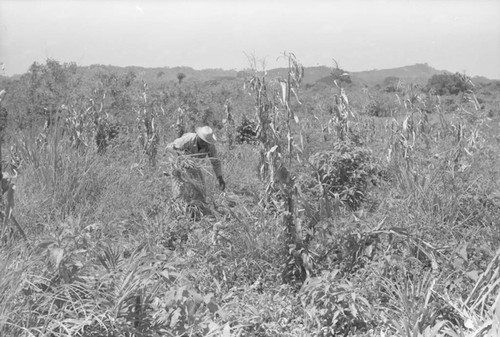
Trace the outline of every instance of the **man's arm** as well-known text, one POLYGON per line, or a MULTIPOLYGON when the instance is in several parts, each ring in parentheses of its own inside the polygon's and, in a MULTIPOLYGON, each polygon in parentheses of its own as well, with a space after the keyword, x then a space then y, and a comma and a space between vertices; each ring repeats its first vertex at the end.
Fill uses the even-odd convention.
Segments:
POLYGON ((181 137, 176 139, 172 142, 168 144, 167 145, 165 149, 165 150, 170 151, 184 151, 189 150, 190 145, 192 144, 194 139, 192 134, 187 133, 182 136, 181 137))
POLYGON ((211 144, 209 144, 208 151, 209 149, 208 153, 209 159, 211 163, 215 174, 218 179, 223 177, 222 172, 222 166, 220 161, 218 157, 217 151, 215 145, 211 144))

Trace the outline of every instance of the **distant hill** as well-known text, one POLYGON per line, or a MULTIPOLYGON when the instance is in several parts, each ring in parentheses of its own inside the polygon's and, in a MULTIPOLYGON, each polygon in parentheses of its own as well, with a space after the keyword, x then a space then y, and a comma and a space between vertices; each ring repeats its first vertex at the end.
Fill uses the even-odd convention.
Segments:
MULTIPOLYGON (((188 82, 195 81, 199 82, 216 81, 226 81, 244 77, 248 72, 247 70, 240 71, 234 70, 210 69, 196 70, 190 67, 166 67, 148 68, 135 66, 121 67, 109 65, 91 65, 89 66, 79 66, 78 71, 83 77, 91 81, 98 73, 114 73, 120 75, 126 74, 130 72, 134 73, 137 80, 142 80, 150 84, 159 84, 172 81, 177 82, 177 74, 182 73, 185 75, 184 82, 188 82)), ((434 75, 451 72, 435 69, 426 63, 394 68, 356 72, 350 72, 345 69, 350 75, 352 82, 357 85, 361 85, 374 86, 378 84, 382 84, 387 77, 395 77, 412 82, 425 83, 434 75)), ((326 66, 316 66, 312 67, 306 67, 302 84, 313 85, 318 82, 331 84, 333 80, 331 73, 332 69, 326 66)), ((268 78, 285 78, 287 75, 287 68, 267 69, 267 74, 268 78)), ((484 77, 473 77, 475 83, 487 84, 495 81, 484 77)), ((0 76, 0 82, 6 81, 8 77, 0 76)), ((20 74, 9 78, 13 80, 20 77, 20 74)))
MULTIPOLYGON (((383 84, 385 79, 389 77, 396 77, 400 79, 415 83, 426 83, 433 76, 439 74, 453 74, 446 70, 438 70, 430 66, 426 63, 407 66, 395 68, 354 72, 350 72, 346 69, 350 76, 353 83, 360 85, 374 86, 378 84, 383 84)), ((317 66, 315 67, 306 67, 303 82, 305 84, 313 84, 317 82, 332 83, 334 78, 331 75, 332 69, 325 66, 317 66)), ((272 77, 285 77, 287 73, 287 68, 273 69, 268 71, 268 75, 272 77)), ((498 81, 481 76, 472 77, 473 83, 486 84, 498 81)))
MULTIPOLYGON (((304 73, 304 77, 302 81, 305 84, 313 84, 330 74, 331 70, 329 67, 323 66, 317 66, 315 67, 306 67, 304 73)), ((273 69, 267 71, 268 76, 272 78, 276 78, 278 77, 285 78, 287 75, 288 68, 277 68, 273 69)))
POLYGON ((425 63, 423 64, 418 64, 396 68, 388 69, 364 71, 351 73, 351 78, 353 82, 370 86, 384 83, 382 82, 388 77, 394 77, 413 82, 422 83, 426 83, 433 75, 447 73, 447 71, 437 70, 425 63))
MULTIPOLYGON (((345 69, 350 75, 352 82, 359 85, 374 86, 378 84, 382 84, 387 77, 396 77, 407 81, 425 83, 434 75, 437 74, 447 73, 447 71, 437 70, 431 67, 427 64, 417 64, 413 65, 396 68, 355 72, 350 72, 346 69, 345 69)), ((317 66, 315 67, 306 67, 303 82, 305 84, 313 84, 317 82, 330 83, 334 82, 331 73, 332 69, 325 66, 317 66)), ((287 68, 270 69, 267 72, 270 77, 285 77, 287 73, 287 68)))
POLYGON ((93 65, 89 66, 79 67, 79 71, 87 77, 91 77, 101 72, 112 72, 121 75, 131 72, 135 74, 137 79, 142 80, 148 83, 178 81, 177 75, 182 72, 185 76, 183 80, 188 82, 193 81, 198 81, 202 82, 222 78, 236 78, 237 74, 236 70, 211 69, 197 70, 190 67, 172 67, 147 68, 135 66, 121 67, 109 65, 93 65))
POLYGON ((494 80, 481 76, 473 76, 472 79, 473 83, 478 84, 488 84, 496 82, 499 82, 499 80, 494 80))

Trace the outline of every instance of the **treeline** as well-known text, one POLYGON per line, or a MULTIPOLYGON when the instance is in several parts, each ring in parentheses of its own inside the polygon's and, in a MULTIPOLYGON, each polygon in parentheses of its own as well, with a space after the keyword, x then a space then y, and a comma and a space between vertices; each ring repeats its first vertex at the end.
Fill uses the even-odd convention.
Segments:
MULTIPOLYGON (((205 83, 191 79, 191 74, 194 70, 190 68, 174 68, 145 69, 136 67, 121 68, 110 66, 100 66, 80 67, 73 63, 63 63, 49 58, 44 64, 34 62, 26 73, 17 78, 1 77, 0 88, 7 90, 3 105, 9 112, 9 130, 33 127, 40 127, 50 122, 55 115, 61 114, 62 110, 76 108, 83 110, 95 105, 99 111, 104 112, 123 123, 130 126, 135 123, 137 111, 147 108, 156 110, 165 117, 165 123, 170 124, 175 123, 180 108, 188 118, 187 122, 189 127, 199 123, 209 124, 215 127, 221 127, 225 101, 231 96, 243 97, 241 79, 228 77, 223 80, 213 80, 205 83), (178 70, 174 78, 172 73, 178 70)), ((238 102, 232 109, 238 111, 238 102)), ((209 71, 207 78, 212 78, 209 71)))

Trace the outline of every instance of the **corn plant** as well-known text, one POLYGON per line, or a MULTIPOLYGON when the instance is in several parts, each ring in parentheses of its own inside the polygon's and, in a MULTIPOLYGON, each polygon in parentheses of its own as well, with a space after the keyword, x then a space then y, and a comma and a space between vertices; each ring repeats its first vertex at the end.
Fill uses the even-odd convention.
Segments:
POLYGON ((228 150, 232 150, 234 141, 235 125, 233 116, 231 112, 231 105, 229 99, 224 103, 225 113, 225 117, 223 120, 223 124, 226 136, 227 146, 228 150))
POLYGON ((5 90, 1 90, 0 93, 0 180, 1 178, 3 161, 2 160, 2 147, 4 139, 4 134, 7 124, 7 120, 8 114, 7 110, 2 104, 3 97, 5 93, 5 90))
MULTIPOLYGON (((348 136, 349 126, 349 115, 354 116, 353 112, 349 105, 349 101, 345 92, 345 90, 342 86, 340 81, 335 80, 334 82, 335 86, 339 91, 333 95, 333 108, 334 116, 330 122, 334 125, 336 133, 337 138, 341 141, 346 140, 348 136)), ((336 69, 338 69, 338 65, 336 65, 336 69)))
POLYGON ((142 100, 137 111, 137 116, 136 120, 139 133, 139 142, 141 158, 143 154, 148 155, 149 163, 152 167, 156 167, 156 159, 160 138, 159 131, 157 126, 158 114, 156 110, 149 106, 147 97, 148 85, 143 82, 143 89, 142 100))
POLYGON ((249 90, 254 94, 254 102, 255 116, 257 125, 256 136, 260 150, 260 160, 258 168, 258 175, 261 180, 265 181, 269 173, 269 165, 266 161, 266 154, 274 144, 273 138, 273 134, 271 130, 271 115, 275 108, 268 96, 267 81, 265 76, 259 76, 254 59, 254 64, 252 64, 253 74, 248 81, 249 90))
POLYGON ((293 120, 298 124, 299 120, 291 108, 290 102, 292 92, 299 103, 297 92, 304 74, 304 68, 296 59, 295 55, 292 53, 283 53, 288 62, 288 71, 286 80, 280 80, 281 93, 280 102, 286 113, 285 121, 287 133, 286 137, 287 141, 287 155, 288 165, 290 166, 293 154, 293 141, 291 124, 293 120))
POLYGON ((4 133, 7 125, 7 121, 8 113, 6 108, 2 106, 2 100, 5 93, 5 90, 1 90, 0 93, 0 180, 3 179, 3 163, 2 150, 4 139, 4 133))
POLYGON ((185 116, 185 110, 180 107, 177 110, 177 117, 176 122, 173 126, 177 137, 180 137, 185 133, 186 129, 184 118, 185 116))
MULTIPOLYGON (((362 145, 361 137, 352 130, 356 128, 360 129, 359 133, 368 139, 367 130, 373 135, 375 131, 373 121, 367 121, 359 122, 349 102, 346 91, 342 86, 342 81, 334 80, 333 104, 330 108, 332 115, 328 122, 328 132, 334 136, 330 142, 325 136, 323 140, 328 141, 328 150, 321 150, 308 157, 307 168, 313 172, 303 178, 302 185, 308 185, 309 198, 314 195, 313 199, 319 204, 318 218, 329 218, 333 215, 340 215, 340 206, 345 206, 349 209, 354 210, 358 209, 366 198, 365 194, 368 188, 368 182, 376 175, 377 169, 373 164, 371 151, 362 145)), ((340 69, 336 63, 336 70, 340 69)))
MULTIPOLYGON (((277 97, 285 115, 284 120, 287 134, 286 139, 286 149, 283 149, 283 140, 281 136, 279 115, 280 111, 269 95, 265 74, 260 78, 254 66, 254 73, 248 83, 254 95, 257 126, 257 137, 260 147, 259 177, 266 182, 266 187, 264 201, 269 202, 282 213, 282 225, 284 229, 284 268, 282 273, 283 281, 291 282, 298 267, 299 275, 302 271, 302 264, 299 251, 296 228, 294 217, 295 209, 294 193, 295 188, 291 171, 291 166, 293 141, 291 123, 294 119, 294 115, 290 105, 290 97, 292 92, 296 94, 295 90, 298 86, 303 75, 303 68, 296 60, 294 54, 283 54, 289 65, 287 79, 281 79, 277 97)), ((305 277, 305 272, 300 277, 305 277)))
POLYGON ((476 111, 479 111, 481 106, 480 105, 476 97, 474 90, 475 85, 470 77, 464 74, 457 73, 456 75, 459 79, 464 90, 462 93, 462 101, 466 103, 472 103, 473 106, 476 111))
MULTIPOLYGON (((97 148, 97 153, 105 153, 111 139, 116 137, 116 130, 113 130, 111 122, 111 116, 107 111, 103 111, 104 104, 106 97, 106 91, 102 91, 102 97, 98 97, 95 99, 90 99, 90 105, 91 118, 93 119, 94 127, 93 134, 97 148), (99 102, 96 100, 99 99, 99 102)), ((96 90, 94 92, 94 96, 100 91, 96 90)))

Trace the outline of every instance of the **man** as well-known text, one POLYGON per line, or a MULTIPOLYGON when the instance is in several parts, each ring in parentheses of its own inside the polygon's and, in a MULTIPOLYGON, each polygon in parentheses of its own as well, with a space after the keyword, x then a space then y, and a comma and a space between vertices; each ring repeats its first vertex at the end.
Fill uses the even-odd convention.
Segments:
MULTIPOLYGON (((217 151, 215 146, 216 138, 212 130, 209 126, 197 127, 194 133, 186 133, 169 144, 167 146, 167 150, 175 151, 179 154, 183 154, 195 158, 203 158, 208 157, 212 165, 215 174, 218 180, 220 189, 224 191, 226 185, 225 184, 222 173, 221 163, 217 155, 217 151)), ((200 169, 192 170, 188 174, 195 179, 200 180, 200 183, 204 186, 204 181, 200 169)))

